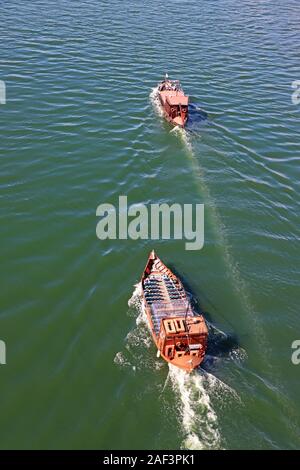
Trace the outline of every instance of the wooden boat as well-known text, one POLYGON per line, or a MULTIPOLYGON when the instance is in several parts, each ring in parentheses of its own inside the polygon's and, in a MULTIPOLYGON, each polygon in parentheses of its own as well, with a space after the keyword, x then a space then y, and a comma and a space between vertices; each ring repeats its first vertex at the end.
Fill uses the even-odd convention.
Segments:
POLYGON ((151 332, 159 353, 166 361, 178 367, 190 372, 201 364, 206 352, 208 331, 205 321, 203 316, 195 313, 188 298, 185 290, 181 282, 173 272, 168 268, 164 264, 159 258, 153 250, 149 256, 146 266, 141 279, 143 298, 143 304, 147 317, 151 332))
POLYGON ((189 97, 185 95, 181 86, 179 80, 169 80, 167 73, 165 78, 158 86, 158 94, 161 105, 166 119, 176 126, 184 127, 187 121, 188 117, 188 107, 189 97))

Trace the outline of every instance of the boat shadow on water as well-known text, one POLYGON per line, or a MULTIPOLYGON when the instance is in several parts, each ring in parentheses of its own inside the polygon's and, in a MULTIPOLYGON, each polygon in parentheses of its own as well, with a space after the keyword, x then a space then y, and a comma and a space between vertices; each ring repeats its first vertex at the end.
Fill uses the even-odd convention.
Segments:
MULTIPOLYGON (((218 416, 215 410, 215 405, 221 401, 223 407, 241 403, 240 398, 233 388, 218 377, 218 371, 224 359, 234 360, 232 353, 238 345, 237 341, 231 336, 217 329, 211 322, 210 313, 204 313, 189 283, 183 276, 178 276, 186 291, 196 314, 203 312, 209 328, 209 340, 207 354, 200 367, 195 368, 191 374, 171 364, 168 369, 165 361, 155 353, 155 349, 142 307, 141 284, 136 284, 132 295, 128 302, 129 309, 128 314, 135 324, 126 336, 124 347, 114 358, 115 364, 130 371, 132 377, 138 375, 138 388, 137 397, 140 401, 144 397, 152 397, 154 393, 159 403, 162 416, 166 416, 166 423, 170 424, 170 414, 174 419, 173 425, 181 442, 180 448, 193 450, 200 449, 223 448, 222 439, 219 428, 218 416), (145 384, 142 388, 141 383, 145 384)), ((202 293, 205 304, 210 305, 209 300, 202 293)), ((172 265, 173 274, 178 275, 176 271, 172 265)))
MULTIPOLYGON (((170 267, 175 275, 179 277, 189 297, 191 305, 196 315, 203 315, 206 321, 209 330, 207 348, 205 357, 200 367, 200 368, 210 372, 215 370, 219 362, 223 359, 235 359, 240 356, 239 352, 241 349, 238 339, 235 334, 223 331, 214 325, 212 316, 209 311, 205 310, 201 301, 191 286, 186 278, 177 272, 175 267, 170 264, 170 267)), ((205 294, 200 295, 205 300, 206 304, 210 304, 216 310, 216 306, 207 298, 205 298, 205 294)))
POLYGON ((190 103, 188 109, 189 113, 189 117, 185 128, 188 131, 193 133, 198 131, 199 130, 206 124, 209 122, 209 117, 207 113, 203 110, 199 104, 195 103, 190 103))
MULTIPOLYGON (((192 307, 196 315, 203 315, 206 321, 208 328, 208 341, 206 353, 203 361, 199 367, 194 370, 195 375, 208 373, 218 376, 218 372, 226 362, 237 362, 239 363, 245 359, 247 355, 241 346, 236 336, 231 333, 223 331, 214 324, 212 316, 208 310, 204 309, 203 305, 209 305, 213 310, 217 310, 217 308, 204 292, 200 292, 201 302, 199 299, 199 292, 195 293, 189 282, 183 275, 178 273, 175 267, 170 262, 169 266, 182 283, 186 291, 192 307)), ((124 348, 116 354, 114 361, 118 366, 129 368, 134 372, 148 373, 152 374, 153 370, 160 371, 164 374, 165 368, 165 362, 155 353, 155 349, 147 323, 146 315, 143 311, 142 306, 141 285, 137 284, 132 296, 128 302, 129 309, 127 313, 130 318, 134 321, 134 326, 130 329, 125 338, 124 348)))

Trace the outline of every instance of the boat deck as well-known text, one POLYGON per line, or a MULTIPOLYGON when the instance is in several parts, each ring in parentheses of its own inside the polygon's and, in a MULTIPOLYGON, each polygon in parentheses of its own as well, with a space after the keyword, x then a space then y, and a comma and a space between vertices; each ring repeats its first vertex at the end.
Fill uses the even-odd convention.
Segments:
POLYGON ((158 335, 160 330, 161 320, 168 317, 177 317, 194 316, 194 313, 191 308, 190 304, 188 300, 177 300, 169 303, 165 302, 156 302, 152 303, 151 308, 151 315, 152 321, 156 335, 158 335))
POLYGON ((165 104, 166 100, 167 100, 170 105, 170 106, 174 106, 178 105, 187 106, 189 100, 188 96, 184 95, 183 92, 173 91, 161 91, 160 94, 163 104, 165 104))
POLYGON ((192 310, 183 287, 173 278, 166 274, 156 273, 152 273, 144 282, 144 290, 145 298, 150 309, 152 321, 156 335, 159 333, 162 318, 171 317, 195 316, 192 310))

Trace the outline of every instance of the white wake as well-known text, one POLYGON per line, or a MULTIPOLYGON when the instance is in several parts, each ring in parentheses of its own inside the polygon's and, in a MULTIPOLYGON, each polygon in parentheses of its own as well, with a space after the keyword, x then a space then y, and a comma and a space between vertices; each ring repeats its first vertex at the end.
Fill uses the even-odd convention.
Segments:
MULTIPOLYGON (((252 330, 254 331, 258 341, 258 347, 260 348, 262 357, 267 358, 270 356, 270 346, 267 341, 264 331, 260 324, 258 316, 251 302, 247 285, 240 273, 239 267, 232 254, 225 227, 221 218, 215 202, 206 181, 204 172, 194 152, 192 136, 186 129, 179 127, 174 127, 170 132, 178 137, 183 143, 186 149, 186 153, 199 186, 199 192, 203 195, 205 204, 209 207, 210 217, 213 223, 213 227, 218 243, 222 248, 225 265, 231 276, 232 282, 232 286, 236 294, 240 301, 242 307, 252 325, 252 330)), ((150 95, 150 99, 156 112, 160 115, 163 115, 158 97, 158 87, 151 89, 150 95)), ((267 359, 265 367, 272 368, 271 361, 267 359)))
POLYGON ((184 440, 181 447, 194 450, 211 449, 219 449, 221 446, 221 438, 218 426, 218 420, 217 415, 212 405, 208 391, 213 385, 205 376, 195 371, 190 374, 170 364, 169 365, 171 380, 174 390, 178 397, 179 401, 179 412, 181 416, 181 423, 184 436, 184 440))
MULTIPOLYGON (((164 395, 166 389, 170 384, 175 395, 175 414, 178 418, 179 431, 182 438, 181 448, 186 449, 222 449, 222 442, 217 413, 212 401, 217 403, 232 400, 237 403, 241 400, 235 391, 213 375, 201 369, 194 371, 190 374, 176 367, 169 364, 169 372, 164 383, 160 384, 160 396, 164 395)), ((145 312, 143 308, 140 283, 135 286, 134 292, 128 302, 129 307, 135 312, 136 327, 130 331, 126 338, 125 350, 116 354, 115 363, 122 367, 128 367, 134 371, 150 370, 154 372, 165 367, 165 362, 157 357, 152 347, 152 340, 145 312)))

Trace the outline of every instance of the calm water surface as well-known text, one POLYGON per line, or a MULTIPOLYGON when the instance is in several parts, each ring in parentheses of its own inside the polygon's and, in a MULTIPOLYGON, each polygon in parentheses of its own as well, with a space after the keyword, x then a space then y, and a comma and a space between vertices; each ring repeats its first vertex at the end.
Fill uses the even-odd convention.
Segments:
POLYGON ((1 252, 0 338, 7 343, 7 365, 0 367, 0 448, 84 448, 132 449, 223 448, 294 449, 300 447, 300 414, 299 381, 300 367, 291 364, 291 342, 300 338, 299 302, 300 260, 299 243, 300 107, 291 103, 291 83, 300 78, 299 54, 300 16, 299 1, 211 0, 174 1, 162 9, 159 0, 137 1, 11 1, 0 4, 0 79, 6 81, 7 103, 0 106, 1 158, 0 190, 1 252), (204 369, 188 377, 159 360, 141 318, 138 291, 136 287, 148 253, 154 246, 164 261, 179 273, 211 323, 212 338, 204 369), (117 204, 120 193, 127 195, 130 202, 205 203, 205 246, 200 252, 185 251, 183 241, 99 241, 96 236, 96 207, 105 201, 117 204), (173 131, 162 119, 155 106, 155 85, 165 72, 181 80, 193 104, 188 131, 173 131))

